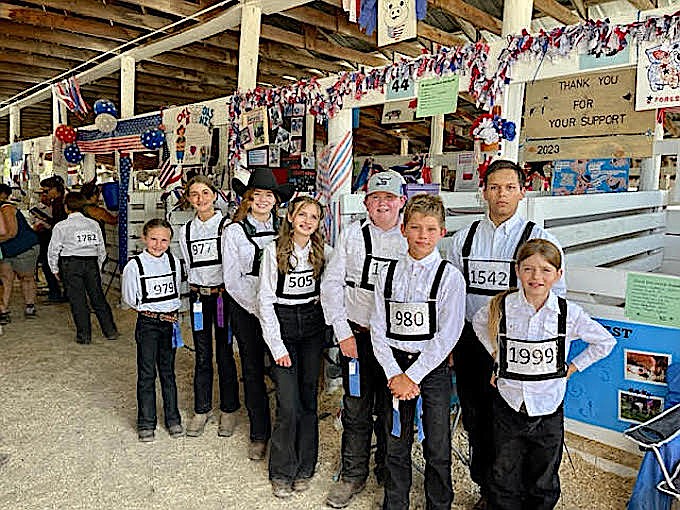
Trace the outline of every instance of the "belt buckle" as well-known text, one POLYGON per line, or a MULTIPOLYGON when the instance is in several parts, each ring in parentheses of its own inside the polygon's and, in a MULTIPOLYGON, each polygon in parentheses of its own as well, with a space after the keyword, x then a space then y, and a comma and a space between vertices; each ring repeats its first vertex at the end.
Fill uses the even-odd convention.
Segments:
POLYGON ((199 294, 204 296, 208 296, 211 295, 211 289, 208 287, 199 286, 199 294))

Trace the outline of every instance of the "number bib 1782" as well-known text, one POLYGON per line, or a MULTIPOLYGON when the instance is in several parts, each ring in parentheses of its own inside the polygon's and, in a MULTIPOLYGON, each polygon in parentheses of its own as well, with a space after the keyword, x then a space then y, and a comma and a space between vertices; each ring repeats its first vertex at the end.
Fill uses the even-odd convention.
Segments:
POLYGON ((469 284, 471 288, 475 288, 499 292, 508 289, 510 279, 511 263, 507 261, 484 260, 468 259, 468 272, 469 284))
POLYGON ((74 233, 75 241, 81 246, 96 246, 98 243, 98 235, 92 231, 85 230, 83 231, 78 231, 74 233))
POLYGON ((367 282, 370 286, 375 286, 378 274, 389 264, 390 260, 373 257, 371 259, 368 273, 366 278, 367 282))
POLYGON ((161 300, 165 298, 170 298, 175 296, 176 294, 175 282, 172 274, 167 274, 169 275, 156 276, 144 278, 144 282, 147 294, 149 300, 161 300))
POLYGON ((564 359, 564 342, 557 338, 541 341, 532 342, 514 339, 500 338, 500 346, 501 358, 499 366, 499 377, 508 379, 529 380, 546 380, 564 377, 566 373, 566 365, 564 359))
POLYGON ((217 239, 213 238, 214 239, 206 239, 194 241, 190 241, 191 258, 194 263, 217 261, 218 255, 217 239))
POLYGON ((393 335, 397 337, 422 337, 431 334, 430 328, 429 303, 402 303, 391 301, 388 304, 388 325, 387 336, 393 335))

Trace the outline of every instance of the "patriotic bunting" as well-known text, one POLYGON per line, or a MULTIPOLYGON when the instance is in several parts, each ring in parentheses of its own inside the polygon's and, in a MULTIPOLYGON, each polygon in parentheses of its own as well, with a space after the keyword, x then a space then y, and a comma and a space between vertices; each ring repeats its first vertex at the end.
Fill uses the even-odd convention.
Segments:
POLYGON ((161 121, 161 115, 157 114, 143 117, 119 120, 115 129, 109 133, 104 133, 96 129, 90 130, 79 129, 76 143, 82 152, 97 153, 109 153, 117 150, 124 151, 147 150, 141 142, 140 135, 149 128, 156 128, 161 121))

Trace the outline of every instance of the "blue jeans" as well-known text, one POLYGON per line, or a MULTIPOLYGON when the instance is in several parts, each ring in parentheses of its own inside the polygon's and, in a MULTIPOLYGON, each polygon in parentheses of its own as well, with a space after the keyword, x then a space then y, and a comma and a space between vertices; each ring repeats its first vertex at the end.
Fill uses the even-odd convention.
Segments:
MULTIPOLYGON (((424 431, 423 451, 426 464, 424 477, 425 481, 426 509, 431 510, 450 510, 453 500, 453 490, 451 480, 451 448, 450 415, 451 373, 446 360, 433 370, 420 383, 423 413, 422 419, 424 431)), ((383 510, 407 510, 409 506, 409 494, 412 481, 411 453, 414 435, 413 428, 417 398, 407 401, 400 401, 400 412, 401 434, 399 438, 391 435, 393 422, 392 403, 392 396, 388 388, 386 394, 385 416, 387 440, 385 495, 383 510)), ((417 356, 399 351, 393 350, 397 362, 404 371, 414 362, 417 356)))
POLYGON ((319 436, 317 407, 318 385, 324 330, 324 319, 320 304, 306 304, 289 307, 275 306, 283 340, 292 362, 291 367, 273 366, 273 373, 276 383, 277 408, 275 424, 272 432, 269 469, 269 479, 289 483, 297 479, 312 478, 317 461, 319 436))
POLYGON ((138 430, 154 430, 157 424, 155 382, 157 371, 159 376, 163 400, 164 416, 166 428, 181 423, 181 418, 178 408, 178 400, 174 366, 176 349, 172 347, 172 339, 173 327, 172 323, 138 315, 135 332, 135 336, 137 347, 137 399, 138 409, 137 426, 138 430))
POLYGON ((220 411, 230 413, 240 409, 238 376, 233 353, 233 345, 229 342, 228 333, 228 301, 226 292, 222 292, 224 310, 223 327, 218 327, 217 314, 217 300, 218 294, 201 295, 191 290, 190 295, 190 304, 195 303, 199 297, 202 304, 203 322, 203 329, 199 331, 194 330, 193 313, 191 313, 192 333, 196 355, 194 375, 194 412, 202 414, 212 410, 213 392, 213 338, 212 331, 214 325, 215 337, 215 354, 218 376, 220 400, 220 411))

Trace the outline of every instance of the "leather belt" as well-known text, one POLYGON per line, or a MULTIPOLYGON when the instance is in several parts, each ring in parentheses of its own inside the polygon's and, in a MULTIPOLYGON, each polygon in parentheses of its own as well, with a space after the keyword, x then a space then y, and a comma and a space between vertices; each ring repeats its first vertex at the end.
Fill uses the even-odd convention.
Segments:
POLYGON ((173 323, 178 321, 178 311, 170 312, 162 312, 142 311, 138 311, 139 315, 161 321, 173 323))
POLYGON ((190 284, 189 286, 190 290, 199 294, 204 295, 219 294, 225 290, 223 285, 214 287, 210 286, 199 286, 190 284))
POLYGON ((363 326, 351 321, 348 321, 351 329, 355 331, 357 331, 361 333, 366 333, 370 332, 370 328, 368 327, 363 326))
POLYGON ((357 283, 352 281, 346 280, 345 282, 346 286, 350 287, 351 288, 359 287, 359 283, 358 285, 357 283))

